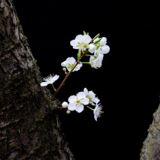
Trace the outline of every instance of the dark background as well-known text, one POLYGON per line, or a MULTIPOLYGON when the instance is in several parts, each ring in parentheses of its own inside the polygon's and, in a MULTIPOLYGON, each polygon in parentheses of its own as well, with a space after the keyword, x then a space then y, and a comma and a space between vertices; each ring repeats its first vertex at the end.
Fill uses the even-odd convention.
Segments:
POLYGON ((66 0, 62 1, 50 0, 13 0, 20 20, 34 56, 38 60, 38 64, 43 78, 52 73, 60 75, 59 80, 55 82, 55 86, 58 86, 64 78, 64 74, 62 70, 61 63, 68 57, 72 56, 76 58, 77 50, 72 49, 69 42, 84 31, 89 32, 92 38, 98 33, 107 38, 111 50, 104 58, 102 67, 97 70, 86 65, 79 71, 72 74, 65 85, 57 96, 61 102, 67 101, 68 97, 80 91, 85 87, 95 92, 101 101, 105 113, 96 122, 93 117, 93 113, 86 108, 81 114, 73 111, 69 116, 63 111, 60 112, 60 116, 63 130, 69 143, 70 148, 75 156, 76 160, 97 160, 110 159, 115 160, 119 159, 128 160, 138 160, 143 141, 147 136, 147 130, 152 121, 152 115, 158 107, 160 90, 160 50, 159 39, 160 35, 158 22, 160 18, 159 10, 160 2, 143 0, 136 1, 110 0, 103 1, 89 0, 84 1, 76 0, 66 0))

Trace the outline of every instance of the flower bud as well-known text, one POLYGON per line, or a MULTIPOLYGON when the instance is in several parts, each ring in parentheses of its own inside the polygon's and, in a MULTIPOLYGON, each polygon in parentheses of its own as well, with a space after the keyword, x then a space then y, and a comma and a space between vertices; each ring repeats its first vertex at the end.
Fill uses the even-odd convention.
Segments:
POLYGON ((89 52, 92 53, 96 50, 96 46, 94 44, 90 44, 89 47, 89 52))
POLYGON ((67 108, 68 107, 68 103, 64 101, 62 104, 62 107, 67 108))
POLYGON ((66 72, 66 68, 61 69, 65 72, 66 72))
POLYGON ((69 114, 70 114, 70 110, 67 110, 66 113, 69 114))

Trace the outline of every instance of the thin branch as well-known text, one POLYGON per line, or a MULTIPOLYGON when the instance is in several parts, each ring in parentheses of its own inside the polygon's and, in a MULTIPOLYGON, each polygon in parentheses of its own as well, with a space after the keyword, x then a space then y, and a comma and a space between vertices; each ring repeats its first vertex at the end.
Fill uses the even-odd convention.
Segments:
POLYGON ((67 73, 64 79, 58 88, 54 93, 51 99, 52 101, 56 98, 56 94, 57 95, 59 91, 65 83, 69 76, 75 68, 80 62, 79 61, 86 55, 87 49, 85 51, 80 58, 76 63, 75 65, 70 72, 67 73))

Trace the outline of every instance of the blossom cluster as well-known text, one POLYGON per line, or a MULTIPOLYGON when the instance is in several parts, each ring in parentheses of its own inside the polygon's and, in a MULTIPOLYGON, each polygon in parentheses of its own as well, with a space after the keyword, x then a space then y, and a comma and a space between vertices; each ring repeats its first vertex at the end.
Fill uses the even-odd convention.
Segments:
MULTIPOLYGON (((90 56, 89 62, 85 62, 85 64, 88 64, 92 66, 90 67, 97 69, 101 67, 102 66, 102 62, 104 57, 104 54, 107 54, 110 50, 110 48, 107 44, 106 46, 107 40, 107 38, 105 37, 99 38, 100 35, 99 34, 92 39, 89 35, 84 35, 78 34, 75 39, 70 41, 70 45, 74 48, 72 49, 77 49, 79 50, 77 58, 80 54, 81 56, 81 52, 85 52, 86 51, 90 53, 92 55, 87 55, 87 54, 84 56, 90 56)), ((63 62, 61 64, 62 67, 66 67, 68 71, 71 71, 73 68, 73 72, 76 71, 80 70, 81 67, 84 62, 79 63, 74 69, 74 67, 76 63, 76 59, 73 57, 69 57, 63 62)))
MULTIPOLYGON (((46 86, 49 84, 51 84, 55 92, 55 93, 52 97, 52 101, 55 97, 55 96, 63 85, 64 85, 66 80, 71 73, 72 72, 80 70, 80 69, 83 65, 84 64, 88 64, 92 66, 90 67, 97 69, 101 67, 104 56, 104 54, 106 54, 110 51, 110 47, 107 45, 107 38, 105 37, 99 38, 100 34, 96 35, 93 39, 85 32, 84 31, 84 35, 78 34, 75 39, 70 41, 70 45, 74 48, 72 49, 78 49, 77 60, 73 57, 68 57, 65 61, 61 63, 61 66, 64 67, 63 70, 66 74, 66 76, 62 82, 57 90, 56 89, 53 84, 59 77, 59 75, 49 75, 48 77, 44 78, 44 82, 41 82, 40 86, 46 86), (82 62, 81 59, 85 56, 89 56, 89 62, 82 62), (66 72, 66 68, 68 70, 69 74, 66 72)), ((94 118, 97 122, 97 118, 99 118, 101 113, 104 113, 100 110, 102 110, 102 105, 99 103, 100 101, 96 96, 94 92, 92 91, 88 91, 85 87, 84 90, 80 92, 75 95, 73 95, 68 98, 68 102, 63 102, 61 108, 66 108, 67 112, 65 113, 70 113, 70 111, 76 111, 80 113, 84 110, 84 106, 92 110, 94 115, 94 118), (94 109, 88 106, 91 105, 95 107, 94 109)))
POLYGON ((88 91, 87 88, 84 88, 84 90, 80 92, 79 92, 75 95, 70 96, 68 99, 69 105, 67 102, 63 102, 62 105, 62 107, 67 108, 68 106, 68 110, 71 111, 78 111, 76 112, 81 113, 84 109, 85 104, 89 109, 93 110, 95 120, 97 121, 97 118, 100 117, 101 112, 102 114, 101 108, 102 110, 102 106, 99 103, 100 100, 96 97, 94 92, 92 91, 88 91), (90 108, 88 105, 96 106, 95 107, 95 109, 90 108))

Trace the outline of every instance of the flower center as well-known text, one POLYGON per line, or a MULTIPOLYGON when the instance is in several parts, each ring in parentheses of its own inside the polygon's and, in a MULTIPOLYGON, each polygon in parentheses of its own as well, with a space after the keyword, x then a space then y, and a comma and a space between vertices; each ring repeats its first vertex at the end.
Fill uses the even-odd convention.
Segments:
POLYGON ((87 46, 87 44, 84 44, 83 47, 86 48, 87 46))
POLYGON ((72 69, 74 66, 74 64, 70 64, 69 63, 68 68, 72 69))
POLYGON ((80 100, 75 101, 78 103, 80 103, 80 100))
POLYGON ((83 42, 80 43, 79 41, 77 47, 79 47, 81 49, 87 48, 88 46, 89 45, 83 42))

